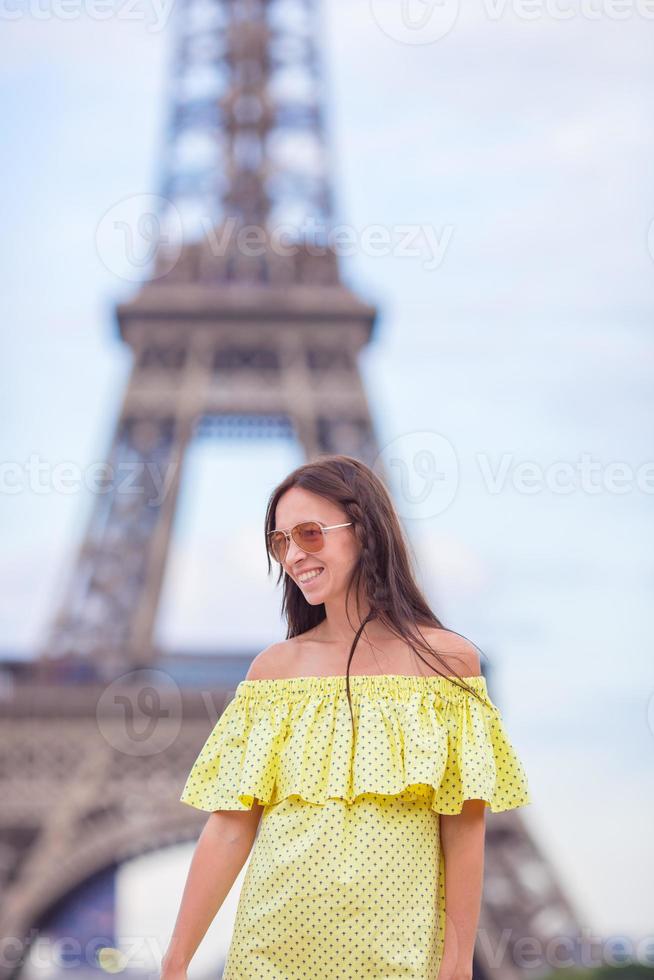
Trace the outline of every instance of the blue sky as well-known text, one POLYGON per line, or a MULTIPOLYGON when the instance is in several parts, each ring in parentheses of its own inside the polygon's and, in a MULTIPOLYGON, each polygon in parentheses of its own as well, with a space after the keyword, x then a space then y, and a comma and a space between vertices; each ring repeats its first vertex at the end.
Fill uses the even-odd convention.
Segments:
MULTIPOLYGON (((450 232, 442 263, 429 270, 421 257, 356 253, 341 262, 348 284, 380 308, 374 343, 362 356, 361 367, 382 450, 408 461, 416 439, 445 439, 457 460, 458 486, 448 507, 413 508, 393 486, 425 588, 446 623, 475 640, 490 657, 493 689, 530 773, 536 804, 523 812, 592 930, 639 939, 651 928, 648 897, 654 866, 646 814, 652 813, 652 728, 646 711, 654 689, 648 616, 653 578, 651 492, 636 486, 634 473, 652 458, 654 266, 647 239, 654 213, 653 56, 652 27, 634 6, 623 21, 604 13, 592 20, 572 3, 570 18, 519 16, 520 7, 470 3, 442 38, 419 44, 395 23, 390 5, 354 1, 323 5, 331 150, 339 218, 359 231, 379 224, 392 232, 411 222, 450 232), (570 493, 520 488, 519 466, 576 465, 584 453, 597 461, 604 486, 593 493, 575 476, 570 493), (610 489, 610 466, 625 463, 634 477, 624 493, 610 489), (483 476, 505 458, 507 482, 493 493, 483 476)), ((171 32, 152 30, 152 17, 94 19, 82 3, 77 18, 37 17, 27 12, 3 25, 0 102, 5 138, 0 160, 6 233, 0 241, 4 318, 0 428, 4 459, 23 466, 30 456, 87 467, 104 458, 130 364, 113 325, 113 305, 136 289, 96 247, 95 230, 108 209, 125 197, 157 191, 171 32)), ((156 635, 169 648, 228 645, 257 649, 282 635, 274 582, 266 580, 261 531, 265 501, 272 486, 301 458, 296 446, 199 446, 191 449, 156 635)), ((30 657, 54 612, 91 500, 90 493, 24 489, 0 494, 0 645, 9 654, 30 657)))

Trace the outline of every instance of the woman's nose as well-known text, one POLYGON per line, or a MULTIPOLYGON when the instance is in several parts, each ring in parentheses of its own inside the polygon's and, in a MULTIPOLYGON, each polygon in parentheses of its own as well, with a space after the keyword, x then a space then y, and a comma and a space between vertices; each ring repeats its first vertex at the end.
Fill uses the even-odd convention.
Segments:
POLYGON ((286 561, 290 566, 298 556, 304 556, 305 554, 292 538, 291 538, 287 545, 286 561))

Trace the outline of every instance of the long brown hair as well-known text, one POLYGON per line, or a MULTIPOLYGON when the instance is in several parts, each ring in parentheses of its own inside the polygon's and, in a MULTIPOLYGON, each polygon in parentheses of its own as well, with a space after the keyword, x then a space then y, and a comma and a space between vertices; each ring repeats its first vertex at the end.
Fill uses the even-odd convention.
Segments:
MULTIPOLYGON (((438 652, 427 643, 420 631, 421 626, 448 629, 432 611, 414 578, 406 539, 391 499, 383 483, 370 467, 355 458, 340 454, 322 454, 315 459, 296 468, 273 491, 268 502, 265 519, 265 536, 269 575, 272 567, 268 546, 268 532, 275 528, 276 507, 283 494, 292 487, 304 488, 339 505, 345 512, 360 546, 358 558, 348 583, 346 610, 350 594, 354 591, 358 620, 360 592, 366 596, 370 610, 358 627, 349 654, 346 673, 347 696, 353 721, 350 687, 350 664, 362 631, 370 619, 377 618, 395 635, 403 640, 428 666, 433 667, 418 650, 437 657, 451 683, 479 696, 455 671, 460 683, 451 679, 451 671, 438 652)), ((306 601, 300 589, 280 563, 277 584, 284 577, 282 611, 287 621, 287 639, 303 634, 327 618, 324 604, 313 606, 306 601)))

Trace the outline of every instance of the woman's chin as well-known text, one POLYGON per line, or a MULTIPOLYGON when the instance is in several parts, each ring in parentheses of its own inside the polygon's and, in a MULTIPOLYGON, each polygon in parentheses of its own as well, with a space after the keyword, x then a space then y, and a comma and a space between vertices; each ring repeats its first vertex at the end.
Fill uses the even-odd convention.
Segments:
POLYGON ((304 597, 308 604, 314 606, 319 605, 324 603, 325 599, 325 594, 311 593, 309 594, 304 594, 304 597))

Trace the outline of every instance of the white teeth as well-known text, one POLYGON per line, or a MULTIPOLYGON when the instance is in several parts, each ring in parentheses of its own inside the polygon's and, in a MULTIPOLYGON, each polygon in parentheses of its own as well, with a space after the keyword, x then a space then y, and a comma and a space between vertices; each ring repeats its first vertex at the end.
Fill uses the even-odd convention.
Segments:
POLYGON ((303 575, 299 576, 298 581, 303 584, 304 584, 314 578, 321 573, 323 569, 313 570, 303 575))

